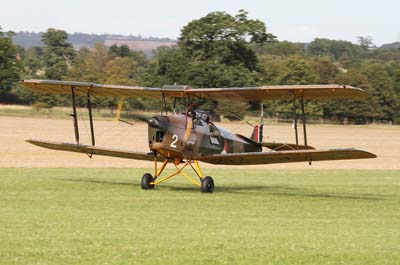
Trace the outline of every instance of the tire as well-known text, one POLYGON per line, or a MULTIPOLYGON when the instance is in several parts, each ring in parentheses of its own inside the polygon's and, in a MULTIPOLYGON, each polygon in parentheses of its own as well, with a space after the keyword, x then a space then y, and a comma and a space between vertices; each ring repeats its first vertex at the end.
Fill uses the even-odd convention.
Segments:
POLYGON ((207 176, 201 181, 201 192, 204 193, 213 193, 214 189, 214 182, 212 178, 213 177, 207 176))
POLYGON ((144 190, 154 189, 154 184, 149 184, 154 181, 154 180, 153 176, 149 173, 145 173, 142 177, 141 182, 141 188, 144 190))

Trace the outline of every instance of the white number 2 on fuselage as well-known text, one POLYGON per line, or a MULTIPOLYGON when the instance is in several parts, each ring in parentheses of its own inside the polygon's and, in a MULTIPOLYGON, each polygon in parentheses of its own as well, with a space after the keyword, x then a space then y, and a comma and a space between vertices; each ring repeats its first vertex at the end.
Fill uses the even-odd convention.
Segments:
POLYGON ((173 134, 172 139, 172 143, 171 141, 170 147, 177 148, 176 143, 177 145, 178 140, 178 136, 175 134, 173 134))

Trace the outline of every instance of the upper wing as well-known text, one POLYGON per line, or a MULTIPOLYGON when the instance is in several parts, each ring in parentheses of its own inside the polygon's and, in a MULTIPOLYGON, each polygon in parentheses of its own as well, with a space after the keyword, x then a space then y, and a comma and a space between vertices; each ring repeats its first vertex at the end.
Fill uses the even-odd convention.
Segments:
MULTIPOLYGON (((115 157, 131 159, 139 160, 154 161, 154 156, 152 153, 138 152, 129 151, 109 148, 89 146, 80 144, 64 143, 48 141, 34 140, 26 140, 30 143, 42 147, 55 150, 59 150, 66 151, 84 153, 90 155, 94 154, 99 155, 115 157)), ((157 158, 158 161, 162 161, 164 160, 160 155, 157 158)))
POLYGON ((279 163, 300 162, 306 162, 330 160, 358 159, 369 158, 375 158, 377 155, 364 151, 350 148, 348 149, 336 149, 320 150, 316 149, 304 150, 280 151, 276 151, 252 153, 242 153, 220 154, 194 158, 194 159, 208 163, 214 164, 235 165, 244 165, 267 164, 279 163))
POLYGON ((179 97, 183 96, 183 88, 178 87, 174 88, 155 88, 132 86, 108 85, 83 82, 66 81, 48 80, 36 80, 33 79, 29 80, 20 80, 22 85, 34 91, 38 92, 54 94, 70 94, 72 87, 76 94, 85 96, 89 93, 94 96, 118 97, 135 98, 160 98, 162 94, 172 97, 174 96, 179 97))
POLYGON ((167 97, 183 97, 216 99, 239 100, 265 100, 292 99, 294 95, 296 98, 313 99, 356 99, 368 97, 368 93, 361 89, 350 86, 338 85, 298 85, 276 86, 247 87, 229 88, 191 88, 187 86, 172 86, 168 85, 161 88, 156 88, 129 86, 110 85, 81 82, 46 80, 22 80, 21 84, 26 87, 38 92, 57 94, 70 94, 72 87, 77 95, 86 95, 89 93, 95 96, 104 96, 134 98, 160 98, 162 94, 167 97))
POLYGON ((335 84, 333 85, 293 85, 271 86, 252 87, 232 88, 209 88, 191 89, 185 92, 189 94, 192 97, 197 97, 215 99, 238 100, 277 100, 281 99, 285 100, 289 99, 293 99, 293 95, 297 98, 312 99, 359 99, 368 97, 368 93, 362 89, 350 86, 340 85, 335 84))

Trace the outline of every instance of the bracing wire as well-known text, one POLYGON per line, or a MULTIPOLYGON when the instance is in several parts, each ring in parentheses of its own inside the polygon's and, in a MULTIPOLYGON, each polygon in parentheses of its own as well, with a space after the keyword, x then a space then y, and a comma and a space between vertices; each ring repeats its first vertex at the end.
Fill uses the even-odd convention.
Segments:
MULTIPOLYGON (((81 121, 81 125, 82 124, 84 125, 85 133, 86 131, 86 136, 87 138, 85 139, 90 139, 89 133, 88 130, 86 123, 86 119, 84 118, 84 114, 81 109, 82 108, 77 108, 78 112, 79 112, 79 116, 77 116, 82 118, 77 119, 81 121)), ((87 141, 81 141, 81 143, 85 143, 87 141)), ((85 107, 86 108, 87 107, 85 102, 84 108, 85 107)))
MULTIPOLYGON (((130 130, 133 124, 131 124, 128 126, 127 127, 128 124, 118 122, 116 124, 109 126, 97 133, 96 132, 96 137, 100 137, 113 130, 115 130, 113 134, 113 137, 111 137, 102 141, 97 141, 101 144, 99 145, 105 145, 105 144, 110 142, 113 139, 122 134, 122 133, 130 130)), ((93 101, 92 100, 92 104, 94 104, 99 111, 105 110, 109 110, 107 108, 103 107, 97 103, 95 101, 95 97, 92 97, 93 101)))

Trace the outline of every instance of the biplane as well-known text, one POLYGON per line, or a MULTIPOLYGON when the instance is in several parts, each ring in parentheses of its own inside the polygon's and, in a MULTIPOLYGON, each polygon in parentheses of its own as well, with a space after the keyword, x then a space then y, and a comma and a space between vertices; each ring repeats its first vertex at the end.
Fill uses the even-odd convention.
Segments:
POLYGON ((92 83, 48 80, 21 80, 22 85, 36 92, 55 94, 70 94, 72 99, 72 115, 76 143, 69 143, 40 140, 26 140, 31 144, 50 149, 82 153, 86 154, 90 157, 98 155, 149 161, 154 162, 154 174, 146 173, 141 177, 141 188, 147 190, 152 189, 157 185, 177 175, 181 175, 200 188, 201 192, 210 193, 214 192, 214 179, 210 176, 205 176, 200 168, 199 162, 221 165, 248 165, 299 162, 308 162, 332 160, 375 158, 377 156, 369 152, 352 148, 334 149, 316 149, 308 144, 307 139, 306 118, 304 104, 304 100, 343 99, 361 99, 369 96, 363 89, 350 86, 340 85, 291 85, 229 88, 192 88, 188 86, 168 85, 158 88, 96 84, 92 83), (149 152, 141 152, 130 150, 123 150, 96 146, 91 98, 96 96, 107 97, 134 98, 148 98, 159 99, 161 103, 161 113, 148 118, 141 117, 148 125, 148 136, 149 152), (197 109, 194 99, 228 100, 231 105, 236 101, 292 100, 293 104, 293 123, 295 138, 295 143, 279 143, 263 141, 263 107, 261 107, 260 123, 254 127, 252 135, 248 137, 230 132, 211 121, 209 112, 197 109), (91 145, 80 143, 76 100, 76 96, 82 96, 86 99, 90 125, 91 145), (298 120, 301 117, 304 143, 299 144, 298 120), (185 106, 183 111, 176 111, 176 99, 183 101, 185 106), (161 176, 168 164, 172 164, 175 172, 161 176), (166 97, 173 103, 171 115, 167 113, 166 97), (192 168, 195 178, 184 172, 184 168, 192 168), (296 114, 299 107, 302 116, 296 114))

